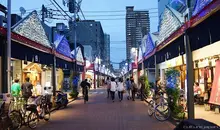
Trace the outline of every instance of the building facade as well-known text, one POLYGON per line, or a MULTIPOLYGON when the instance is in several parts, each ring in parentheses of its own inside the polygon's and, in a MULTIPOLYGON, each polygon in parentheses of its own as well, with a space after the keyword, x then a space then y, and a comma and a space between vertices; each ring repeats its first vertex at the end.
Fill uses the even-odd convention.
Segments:
POLYGON ((138 11, 134 10, 134 6, 127 6, 126 9, 126 51, 127 59, 130 59, 130 52, 132 47, 137 48, 141 42, 143 36, 150 32, 150 24, 149 15, 149 11, 138 11))
POLYGON ((105 40, 104 44, 105 42, 104 49, 104 58, 105 56, 104 60, 105 58, 105 63, 106 65, 110 65, 110 35, 105 33, 104 36, 104 42, 105 40))
MULTIPOLYGON (((77 35, 77 43, 83 45, 90 45, 92 48, 93 61, 94 60, 96 56, 97 58, 98 56, 102 59, 104 59, 104 52, 102 51, 100 51, 104 49, 104 34, 101 23, 99 21, 89 20, 82 20, 84 21, 79 21, 78 20, 76 29, 77 35)), ((69 35, 69 39, 70 41, 74 41, 74 26, 73 22, 69 22, 69 29, 70 27, 69 35)))

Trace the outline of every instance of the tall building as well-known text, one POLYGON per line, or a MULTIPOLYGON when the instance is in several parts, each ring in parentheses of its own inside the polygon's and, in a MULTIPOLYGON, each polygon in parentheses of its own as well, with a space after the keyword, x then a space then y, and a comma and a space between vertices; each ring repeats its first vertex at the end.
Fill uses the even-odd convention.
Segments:
POLYGON ((104 49, 105 58, 106 60, 105 59, 106 64, 105 62, 106 65, 110 65, 110 35, 105 33, 104 36, 104 42, 105 40, 104 44, 105 42, 104 49))
MULTIPOLYGON (((79 21, 78 20, 76 29, 77 35, 77 43, 78 43, 84 46, 85 45, 90 45, 92 48, 92 58, 94 61, 95 57, 98 57, 99 55, 101 59, 104 59, 104 52, 101 50, 104 50, 104 34, 101 23, 99 21, 89 20, 82 20, 84 21, 79 21)), ((74 27, 72 22, 69 22, 69 29, 70 27, 69 36, 69 40, 73 42, 74 42, 74 27)))
POLYGON ((141 42, 143 36, 150 32, 150 26, 149 11, 138 11, 134 10, 134 6, 127 6, 126 9, 126 51, 127 59, 130 59, 130 52, 132 47, 133 47, 137 48, 141 42))

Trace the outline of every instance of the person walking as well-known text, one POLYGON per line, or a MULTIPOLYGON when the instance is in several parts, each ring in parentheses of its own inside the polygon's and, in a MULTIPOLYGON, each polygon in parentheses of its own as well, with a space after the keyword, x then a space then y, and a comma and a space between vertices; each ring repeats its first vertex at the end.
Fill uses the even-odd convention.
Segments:
POLYGON ((26 102, 28 101, 29 97, 33 96, 32 95, 32 92, 33 86, 30 82, 30 78, 28 76, 25 80, 26 82, 22 84, 21 88, 22 90, 22 94, 26 102))
POLYGON ((115 97, 115 93, 117 86, 116 81, 115 83, 115 78, 111 78, 111 84, 110 91, 112 100, 114 103, 115 97))
POLYGON ((106 80, 107 88, 107 98, 109 98, 111 85, 111 82, 109 77, 107 77, 107 82, 106 80))
POLYGON ((13 97, 16 102, 17 100, 17 99, 20 95, 21 91, 21 87, 19 83, 19 79, 15 79, 13 85, 12 83, 11 89, 12 97, 13 97))
POLYGON ((129 100, 131 97, 131 82, 129 78, 127 78, 126 83, 126 90, 127 88, 128 95, 127 99, 129 100))
POLYGON ((87 81, 87 79, 85 79, 85 80, 81 82, 80 86, 82 87, 82 91, 84 98, 84 105, 87 101, 88 103, 88 90, 91 86, 90 85, 87 81))
POLYGON ((120 101, 124 100, 123 99, 123 94, 125 89, 124 86, 123 79, 121 78, 119 78, 118 87, 118 96, 120 101))
POLYGON ((137 85, 134 81, 134 79, 131 79, 131 86, 132 96, 132 100, 135 101, 135 95, 137 91, 138 90, 137 85))

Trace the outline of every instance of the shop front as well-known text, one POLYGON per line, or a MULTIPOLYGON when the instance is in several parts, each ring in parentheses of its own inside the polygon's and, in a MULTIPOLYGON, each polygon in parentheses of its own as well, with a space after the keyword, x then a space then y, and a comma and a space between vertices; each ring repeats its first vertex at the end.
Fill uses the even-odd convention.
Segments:
MULTIPOLYGON (((156 58, 157 56, 157 65, 160 70, 160 78, 163 80, 167 80, 165 75, 166 71, 171 69, 176 70, 180 73, 179 78, 180 83, 178 87, 181 89, 185 90, 185 101, 187 101, 187 93, 188 87, 196 87, 194 86, 188 86, 186 82, 187 78, 186 58, 184 44, 185 40, 184 39, 183 32, 187 27, 187 34, 189 37, 190 46, 192 53, 192 59, 194 66, 194 82, 198 84, 199 89, 194 89, 194 97, 195 105, 193 105, 195 112, 195 118, 202 118, 220 125, 220 123, 217 119, 219 118, 219 109, 220 103, 218 103, 218 91, 219 85, 218 83, 219 79, 218 74, 220 62, 219 61, 220 37, 218 34, 219 29, 215 26, 220 22, 219 19, 220 15, 219 8, 220 1, 214 0, 206 4, 204 3, 202 4, 198 2, 195 9, 202 5, 201 10, 197 11, 198 14, 194 15, 189 22, 183 25, 169 36, 166 38, 162 38, 161 43, 157 47, 156 58), (186 26, 191 25, 188 27, 186 26)), ((166 32, 166 30, 163 31, 166 32)))

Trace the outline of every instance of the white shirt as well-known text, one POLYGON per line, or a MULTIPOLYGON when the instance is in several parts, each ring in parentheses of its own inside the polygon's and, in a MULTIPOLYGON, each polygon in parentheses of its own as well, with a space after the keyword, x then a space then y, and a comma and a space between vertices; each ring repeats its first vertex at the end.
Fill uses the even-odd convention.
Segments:
POLYGON ((118 82, 118 86, 117 90, 120 91, 126 90, 124 88, 124 83, 122 82, 118 82))
POLYGON ((111 82, 111 86, 110 91, 116 91, 117 86, 116 82, 111 82))

